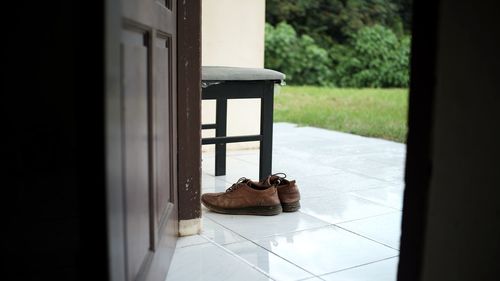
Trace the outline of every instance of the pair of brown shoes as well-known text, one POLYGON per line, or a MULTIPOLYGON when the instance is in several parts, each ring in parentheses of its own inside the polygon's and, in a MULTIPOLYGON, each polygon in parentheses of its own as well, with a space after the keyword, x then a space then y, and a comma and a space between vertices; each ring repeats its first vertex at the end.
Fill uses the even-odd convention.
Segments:
POLYGON ((286 175, 281 173, 271 175, 264 179, 258 182, 252 181, 246 178, 241 178, 224 192, 214 193, 206 193, 201 196, 201 201, 205 207, 212 211, 220 213, 230 214, 267 215, 276 215, 282 212, 293 212, 300 209, 300 194, 295 180, 290 181, 285 179, 286 175))

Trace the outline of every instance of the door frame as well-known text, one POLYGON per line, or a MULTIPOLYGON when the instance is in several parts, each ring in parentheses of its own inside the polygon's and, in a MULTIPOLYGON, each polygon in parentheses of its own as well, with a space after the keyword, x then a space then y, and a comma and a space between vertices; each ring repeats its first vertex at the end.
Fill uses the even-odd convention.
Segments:
POLYGON ((405 170, 405 187, 403 203, 403 213, 401 229, 400 252, 397 281, 417 281, 421 279, 425 238, 428 195, 432 174, 432 130, 434 102, 436 79, 436 64, 438 37, 438 27, 440 0, 436 1, 414 1, 412 9, 413 13, 410 73, 408 124, 406 163, 405 170))
MULTIPOLYGON (((177 147, 178 171, 177 175, 178 191, 178 208, 179 220, 189 220, 201 217, 200 193, 201 187, 201 0, 178 1, 177 6, 178 15, 177 20, 177 126, 178 134, 177 147)), ((122 131, 122 120, 121 111, 122 103, 120 79, 120 41, 122 26, 122 6, 120 0, 106 0, 104 4, 104 66, 105 76, 104 80, 105 124, 106 187, 108 258, 108 280, 124 281, 126 276, 124 206, 122 147, 121 143, 122 131)), ((155 263, 156 257, 162 256, 162 247, 158 247, 148 272, 144 276, 149 280, 164 279, 170 265, 155 263)), ((176 245, 164 245, 171 248, 176 245)))

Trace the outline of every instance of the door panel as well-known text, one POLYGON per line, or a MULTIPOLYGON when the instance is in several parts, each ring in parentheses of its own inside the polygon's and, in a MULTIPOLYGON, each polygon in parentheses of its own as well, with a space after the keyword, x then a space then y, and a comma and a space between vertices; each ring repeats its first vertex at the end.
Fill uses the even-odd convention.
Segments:
POLYGON ((174 252, 178 232, 179 198, 189 207, 181 209, 183 219, 199 218, 199 203, 200 161, 200 126, 201 34, 201 1, 153 0, 106 0, 104 12, 105 28, 105 70, 106 150, 108 250, 110 281, 133 280, 164 281, 174 252), (177 194, 179 179, 190 188, 177 194), (177 49, 178 42, 177 29, 181 35, 179 53, 177 49), (177 19, 177 13, 182 14, 182 18, 177 19), (182 86, 178 92, 177 84, 182 86), (178 58, 183 63, 177 64, 178 58))
POLYGON ((177 171, 177 156, 176 97, 176 22, 175 13, 176 1, 141 0, 124 0, 122 8, 122 62, 123 128, 125 187, 125 215, 127 280, 164 280, 174 250, 178 231, 176 175, 177 171))
POLYGON ((124 31, 122 39, 122 78, 124 129, 124 141, 125 181, 124 185, 125 191, 125 201, 126 215, 125 219, 126 231, 127 274, 132 279, 136 278, 149 251, 150 238, 149 227, 149 176, 148 153, 148 67, 148 50, 144 44, 145 34, 132 31, 124 31))
POLYGON ((171 57, 170 38, 163 35, 157 34, 155 45, 155 57, 153 58, 154 72, 154 84, 156 91, 153 102, 154 114, 154 119, 153 121, 155 130, 154 135, 154 148, 155 152, 153 156, 156 165, 155 169, 156 177, 155 187, 156 193, 155 223, 159 232, 162 226, 164 224, 169 207, 172 202, 173 196, 171 196, 172 176, 172 165, 171 160, 172 143, 171 139, 172 135, 171 112, 172 114, 171 103, 171 70, 170 57, 171 57))

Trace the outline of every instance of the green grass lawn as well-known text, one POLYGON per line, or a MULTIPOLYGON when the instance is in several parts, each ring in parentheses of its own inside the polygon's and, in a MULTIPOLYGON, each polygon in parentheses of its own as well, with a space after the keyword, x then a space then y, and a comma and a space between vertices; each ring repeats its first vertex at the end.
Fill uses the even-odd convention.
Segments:
POLYGON ((335 130, 364 136, 381 138, 398 142, 406 143, 408 99, 408 89, 343 89, 323 87, 303 86, 283 86, 275 98, 274 122, 289 122, 298 124, 335 130))

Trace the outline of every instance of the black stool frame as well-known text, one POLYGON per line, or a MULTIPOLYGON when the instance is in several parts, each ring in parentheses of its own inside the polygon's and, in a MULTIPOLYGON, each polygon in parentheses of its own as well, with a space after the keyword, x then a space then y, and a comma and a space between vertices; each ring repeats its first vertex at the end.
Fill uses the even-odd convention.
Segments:
POLYGON ((202 145, 215 144, 215 176, 226 175, 226 144, 229 143, 253 141, 260 141, 259 180, 271 174, 272 164, 272 145, 273 123, 273 109, 274 87, 276 83, 280 83, 282 81, 264 80, 259 80, 255 81, 220 81, 220 83, 210 85, 202 89, 202 100, 216 100, 216 123, 212 124, 202 124, 202 129, 216 129, 216 137, 208 138, 202 138, 202 145), (226 136, 227 122, 227 99, 242 99, 245 98, 261 98, 260 135, 226 136))

